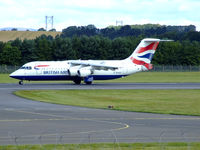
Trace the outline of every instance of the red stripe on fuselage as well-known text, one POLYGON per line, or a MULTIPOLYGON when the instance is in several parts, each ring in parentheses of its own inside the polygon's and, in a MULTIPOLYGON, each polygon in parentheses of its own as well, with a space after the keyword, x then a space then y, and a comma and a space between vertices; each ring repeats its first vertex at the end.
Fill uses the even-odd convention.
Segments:
POLYGON ((38 66, 34 66, 37 67, 48 67, 50 65, 36 65, 38 66))
POLYGON ((137 53, 141 53, 146 51, 149 50, 156 50, 157 46, 158 46, 159 42, 154 42, 145 47, 140 47, 137 51, 137 53))

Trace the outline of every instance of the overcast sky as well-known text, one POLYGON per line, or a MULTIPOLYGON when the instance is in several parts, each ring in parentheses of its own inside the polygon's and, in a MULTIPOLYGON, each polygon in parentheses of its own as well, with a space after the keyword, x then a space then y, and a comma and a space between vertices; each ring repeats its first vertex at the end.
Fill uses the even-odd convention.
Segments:
POLYGON ((5 27, 18 27, 33 28, 37 29, 42 27, 45 28, 45 16, 54 16, 54 28, 59 31, 63 29, 73 25, 78 26, 84 26, 90 24, 94 24, 98 28, 104 28, 111 25, 116 25, 116 20, 123 20, 123 25, 130 24, 144 24, 148 23, 166 25, 188 25, 192 24, 196 26, 198 31, 200 30, 200 0, 0 0, 0 28, 5 27))

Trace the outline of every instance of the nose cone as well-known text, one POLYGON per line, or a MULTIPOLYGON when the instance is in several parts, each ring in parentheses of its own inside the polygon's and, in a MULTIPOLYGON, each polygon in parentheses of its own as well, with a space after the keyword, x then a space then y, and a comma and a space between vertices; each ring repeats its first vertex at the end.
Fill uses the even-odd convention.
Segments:
POLYGON ((8 76, 12 78, 18 79, 17 72, 18 71, 15 71, 8 76))

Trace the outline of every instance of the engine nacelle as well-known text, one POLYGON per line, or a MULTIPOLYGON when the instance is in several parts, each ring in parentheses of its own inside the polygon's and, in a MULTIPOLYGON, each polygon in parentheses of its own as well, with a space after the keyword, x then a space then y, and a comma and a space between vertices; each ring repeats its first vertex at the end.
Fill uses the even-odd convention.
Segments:
POLYGON ((68 70, 68 74, 71 76, 77 76, 78 75, 77 71, 78 73, 78 68, 71 68, 69 69, 68 70))
POLYGON ((92 74, 92 71, 90 69, 82 68, 83 69, 79 69, 77 72, 78 76, 81 77, 86 77, 92 74))

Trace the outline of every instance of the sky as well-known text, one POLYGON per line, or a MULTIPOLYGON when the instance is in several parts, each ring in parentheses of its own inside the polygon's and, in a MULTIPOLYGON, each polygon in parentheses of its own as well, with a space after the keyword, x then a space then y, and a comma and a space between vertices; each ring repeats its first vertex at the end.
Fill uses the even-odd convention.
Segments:
POLYGON ((197 30, 200 31, 200 0, 0 0, 0 28, 7 27, 13 27, 18 28, 18 27, 39 29, 40 28, 45 28, 45 16, 54 16, 54 28, 59 31, 70 26, 85 26, 89 24, 93 24, 98 28, 103 28, 107 27, 111 25, 116 25, 116 20, 123 21, 123 25, 141 24, 145 24, 149 23, 153 24, 170 25, 188 25, 192 24, 196 26, 197 30))

